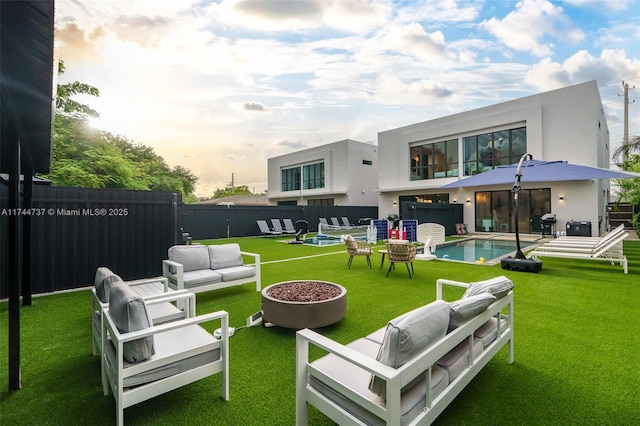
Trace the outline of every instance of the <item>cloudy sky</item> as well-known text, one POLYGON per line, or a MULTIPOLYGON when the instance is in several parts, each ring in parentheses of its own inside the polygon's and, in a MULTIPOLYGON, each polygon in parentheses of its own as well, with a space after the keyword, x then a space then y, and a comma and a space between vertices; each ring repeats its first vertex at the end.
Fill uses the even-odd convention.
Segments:
MULTIPOLYGON (((151 147, 171 165, 187 166, 199 179, 196 190, 197 196, 209 196, 232 181, 256 191, 266 190, 267 158, 348 138, 377 145, 378 132, 591 80, 598 81, 614 148, 623 138, 623 80, 631 86, 630 100, 640 99, 640 0, 404 0, 56 0, 56 41, 59 55, 68 69, 58 82, 80 81, 99 88, 100 98, 82 99, 102 114, 95 126, 151 147)), ((640 134, 640 100, 630 105, 629 134, 640 134)))

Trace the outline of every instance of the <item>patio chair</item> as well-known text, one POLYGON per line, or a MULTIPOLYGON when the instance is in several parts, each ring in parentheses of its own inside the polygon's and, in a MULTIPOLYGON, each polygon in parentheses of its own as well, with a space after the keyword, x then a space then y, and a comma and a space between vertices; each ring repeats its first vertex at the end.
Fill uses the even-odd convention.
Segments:
POLYGON ((331 217, 330 220, 331 220, 331 224, 335 226, 342 226, 336 217, 331 217))
POLYGON ((390 272, 395 269, 395 263, 405 263, 410 278, 412 278, 412 271, 414 274, 413 261, 416 257, 417 249, 415 245, 408 243, 387 243, 386 246, 387 255, 390 265, 386 276, 388 277, 390 272))
POLYGON ((623 241, 630 236, 628 233, 624 232, 593 247, 583 246, 578 245, 561 247, 552 245, 542 244, 527 254, 534 258, 542 257, 563 258, 578 259, 598 261, 606 261, 613 265, 617 262, 623 267, 624 274, 628 274, 628 262, 626 257, 623 252, 623 241))
POLYGON ((351 235, 347 235, 344 239, 345 244, 347 248, 347 251, 350 256, 347 263, 347 264, 350 269, 354 256, 366 256, 368 266, 371 270, 371 264, 370 257, 373 253, 372 246, 370 243, 363 241, 356 241, 351 235))
POLYGON ((283 228, 280 219, 274 218, 276 219, 271 219, 272 225, 273 230, 282 234, 291 234, 295 233, 295 231, 291 232, 283 228))
POLYGON ((342 217, 341 219, 343 223, 344 226, 351 226, 350 222, 348 218, 349 217, 342 217))
POLYGON ((270 229, 266 221, 264 220, 256 220, 257 224, 259 228, 261 235, 266 236, 273 236, 282 235, 282 232, 279 232, 275 230, 270 229))
POLYGON ((438 244, 441 244, 445 242, 445 235, 446 231, 444 226, 440 224, 436 223, 422 223, 417 226, 416 235, 417 241, 426 245, 428 240, 430 239, 429 248, 431 252, 435 251, 438 244))
MULTIPOLYGON (((148 310, 154 325, 190 317, 195 315, 195 296, 190 292, 186 290, 175 291, 169 287, 167 277, 157 277, 124 282, 128 286, 138 295, 151 303, 148 310)), ((102 327, 104 320, 104 312, 110 307, 108 302, 111 288, 116 282, 123 282, 121 278, 105 267, 99 267, 96 271, 94 286, 91 291, 92 295, 92 355, 102 354, 102 327)))
POLYGON ((104 395, 108 395, 110 386, 116 402, 116 425, 123 425, 124 409, 131 406, 217 373, 222 373, 221 397, 228 401, 229 393, 228 312, 220 311, 159 325, 152 325, 147 308, 147 302, 125 285, 116 285, 111 289, 109 309, 105 311, 105 320, 103 324, 102 345, 104 349, 101 359, 102 382, 104 395), (216 337, 199 324, 214 321, 220 323, 220 338, 216 337))

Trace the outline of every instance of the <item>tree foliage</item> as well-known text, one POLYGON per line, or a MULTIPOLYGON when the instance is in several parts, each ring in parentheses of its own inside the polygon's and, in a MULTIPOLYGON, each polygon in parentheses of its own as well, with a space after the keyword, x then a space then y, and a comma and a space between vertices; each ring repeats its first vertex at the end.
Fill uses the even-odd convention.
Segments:
MULTIPOLYGON (((640 173, 640 136, 633 136, 628 144, 624 144, 614 151, 613 158, 617 160, 617 164, 622 170, 632 172, 640 173)), ((640 179, 618 179, 616 182, 620 189, 618 202, 625 200, 632 205, 640 205, 640 179)), ((636 213, 632 219, 632 223, 637 231, 640 230, 640 213, 636 213)))
POLYGON ((228 183, 225 188, 221 189, 217 189, 214 193, 212 199, 221 198, 236 195, 251 195, 253 194, 249 188, 245 185, 235 186, 235 187, 228 183))
MULTIPOLYGON (((99 91, 91 86, 77 82, 58 86, 56 104, 57 109, 54 121, 52 140, 52 164, 50 174, 43 176, 52 181, 53 185, 98 188, 111 188, 144 190, 177 191, 181 193, 185 202, 192 202, 197 199, 193 194, 197 177, 184 167, 178 165, 172 169, 161 156, 157 155, 152 148, 133 142, 109 132, 96 130, 87 124, 87 117, 98 117, 98 113, 86 105, 72 100, 71 96, 81 94, 99 96, 99 91)), ((59 71, 61 75, 64 71, 64 63, 60 60, 59 71)))

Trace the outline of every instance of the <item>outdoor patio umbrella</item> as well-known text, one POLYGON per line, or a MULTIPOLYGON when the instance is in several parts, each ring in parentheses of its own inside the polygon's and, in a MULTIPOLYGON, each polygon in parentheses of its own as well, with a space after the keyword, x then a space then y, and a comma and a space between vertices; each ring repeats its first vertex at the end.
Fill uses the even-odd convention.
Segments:
MULTIPOLYGON (((625 178, 640 178, 640 174, 588 166, 570 164, 565 161, 543 161, 530 159, 522 162, 522 175, 521 179, 522 183, 529 182, 572 181, 598 179, 625 178)), ((513 183, 518 163, 509 165, 499 166, 494 169, 447 184, 441 187, 443 189, 480 186, 513 183)))

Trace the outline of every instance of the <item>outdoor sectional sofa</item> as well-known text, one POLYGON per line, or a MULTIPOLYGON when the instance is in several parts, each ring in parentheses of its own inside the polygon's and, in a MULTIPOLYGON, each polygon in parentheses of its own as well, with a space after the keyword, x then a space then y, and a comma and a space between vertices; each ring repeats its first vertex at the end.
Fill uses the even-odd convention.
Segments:
POLYGON ((169 287, 175 290, 186 289, 194 293, 224 288, 252 282, 256 282, 256 291, 261 291, 260 255, 241 251, 238 244, 230 243, 231 244, 213 245, 209 246, 196 244, 190 245, 178 245, 170 247, 168 251, 168 259, 163 261, 163 276, 167 278, 169 287), (254 265, 250 266, 243 263, 243 255, 254 257, 254 265))
MULTIPOLYGON (((470 284, 443 279, 437 280, 436 301, 407 313, 389 322, 387 326, 353 342, 343 345, 309 329, 299 330, 296 337, 296 424, 302 426, 308 423, 308 403, 340 425, 401 425, 430 424, 494 356, 508 343, 508 363, 513 363, 514 356, 513 331, 513 283, 503 276, 470 284), (462 298, 451 303, 442 300, 442 288, 443 284, 467 288, 462 298), (315 360, 310 359, 310 345, 321 349, 325 355, 315 360)), ((317 354, 316 348, 311 353, 317 354)))

